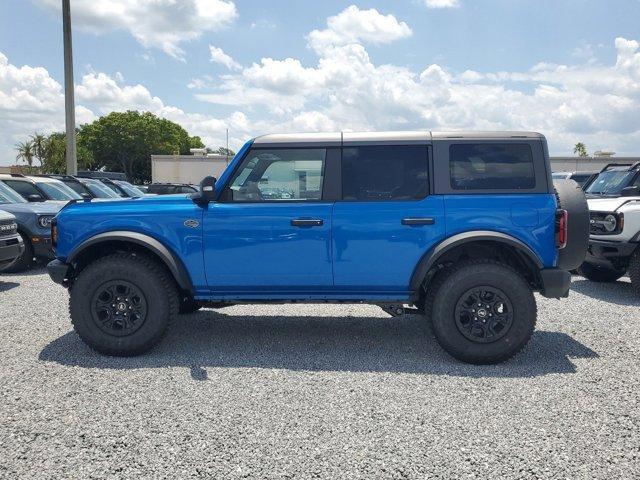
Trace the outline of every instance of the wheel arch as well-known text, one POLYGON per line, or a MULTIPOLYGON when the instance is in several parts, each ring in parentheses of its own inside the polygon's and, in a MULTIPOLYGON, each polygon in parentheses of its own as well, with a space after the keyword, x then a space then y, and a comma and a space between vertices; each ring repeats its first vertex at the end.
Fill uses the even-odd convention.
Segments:
POLYGON ((420 288, 432 278, 433 271, 444 261, 453 254, 463 255, 467 252, 474 251, 488 252, 489 251, 512 252, 515 259, 521 259, 530 273, 529 281, 535 285, 540 281, 538 271, 545 267, 543 262, 533 250, 520 240, 510 235, 499 232, 481 230, 483 231, 470 231, 457 234, 442 241, 423 255, 414 270, 410 282, 410 289, 414 292, 420 292, 420 288))
POLYGON ((102 256, 113 250, 126 249, 148 253, 161 262, 170 272, 180 289, 193 293, 193 286, 191 278, 183 262, 172 250, 157 239, 148 235, 131 231, 111 231, 92 236, 73 249, 67 257, 67 263, 72 264, 86 262, 88 258, 94 258, 94 256, 102 256))

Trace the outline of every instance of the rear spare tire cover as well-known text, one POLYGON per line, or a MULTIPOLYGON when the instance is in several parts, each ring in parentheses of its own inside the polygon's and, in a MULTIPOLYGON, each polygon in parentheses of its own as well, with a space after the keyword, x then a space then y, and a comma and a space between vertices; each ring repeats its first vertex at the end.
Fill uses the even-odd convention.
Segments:
POLYGON ((582 264, 585 258, 587 252, 589 241, 589 211, 587 202, 583 191, 579 185, 573 180, 555 180, 554 185, 558 203, 558 208, 568 211, 567 242, 567 246, 559 251, 557 267, 567 270, 574 270, 582 264))

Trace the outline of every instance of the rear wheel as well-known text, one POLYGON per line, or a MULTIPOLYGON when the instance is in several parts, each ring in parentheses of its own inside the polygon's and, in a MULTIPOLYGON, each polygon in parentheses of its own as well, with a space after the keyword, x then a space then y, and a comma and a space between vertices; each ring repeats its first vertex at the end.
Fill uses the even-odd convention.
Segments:
POLYGON ((578 268, 578 274, 586 278, 591 281, 596 282, 608 283, 616 281, 624 275, 626 271, 611 268, 602 267, 585 262, 578 268))
POLYGON ((170 321, 178 311, 178 296, 173 280, 162 266, 149 257, 127 253, 118 253, 101 258, 90 264, 81 271, 70 288, 70 312, 74 329, 85 343, 98 352, 110 355, 129 356, 140 354, 150 349, 160 341, 170 321))
POLYGON ((629 265, 629 274, 631 281, 633 287, 636 293, 640 296, 640 247, 634 251, 631 257, 629 265))
POLYGON ((502 362, 510 358, 521 350, 529 340, 534 330, 536 319, 536 303, 531 289, 523 277, 510 267, 492 260, 476 260, 460 263, 441 273, 429 287, 425 308, 438 343, 451 355, 464 362, 476 364, 489 364, 502 362))
POLYGON ((25 249, 21 256, 8 266, 0 270, 7 273, 14 273, 19 272, 30 269, 34 263, 34 251, 30 239, 25 235, 18 231, 18 235, 23 239, 25 249))

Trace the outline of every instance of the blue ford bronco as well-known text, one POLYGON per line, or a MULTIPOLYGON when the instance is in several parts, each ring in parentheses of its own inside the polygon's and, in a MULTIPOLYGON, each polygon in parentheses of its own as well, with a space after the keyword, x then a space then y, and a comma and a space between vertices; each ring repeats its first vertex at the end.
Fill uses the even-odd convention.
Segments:
POLYGON ((379 305, 393 316, 409 312, 425 316, 440 346, 459 360, 479 364, 505 361, 523 348, 532 335, 536 320, 535 291, 553 299, 567 296, 571 279, 569 271, 583 263, 588 242, 588 212, 583 192, 573 181, 552 182, 545 137, 534 133, 442 133, 420 132, 345 133, 266 135, 247 141, 220 178, 205 177, 197 193, 139 198, 113 202, 72 201, 53 219, 52 234, 57 258, 47 266, 52 280, 69 288, 71 321, 78 335, 93 349, 108 355, 136 355, 158 344, 174 316, 204 307, 217 308, 239 303, 367 303, 379 305))

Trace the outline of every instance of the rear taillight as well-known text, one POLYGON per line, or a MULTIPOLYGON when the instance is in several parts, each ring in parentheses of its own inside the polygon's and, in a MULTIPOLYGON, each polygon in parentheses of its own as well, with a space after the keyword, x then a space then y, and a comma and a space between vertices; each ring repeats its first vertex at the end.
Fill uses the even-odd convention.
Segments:
POLYGON ((568 212, 563 209, 559 209, 556 213, 556 245, 558 249, 562 249, 566 247, 567 243, 568 229, 568 212))

